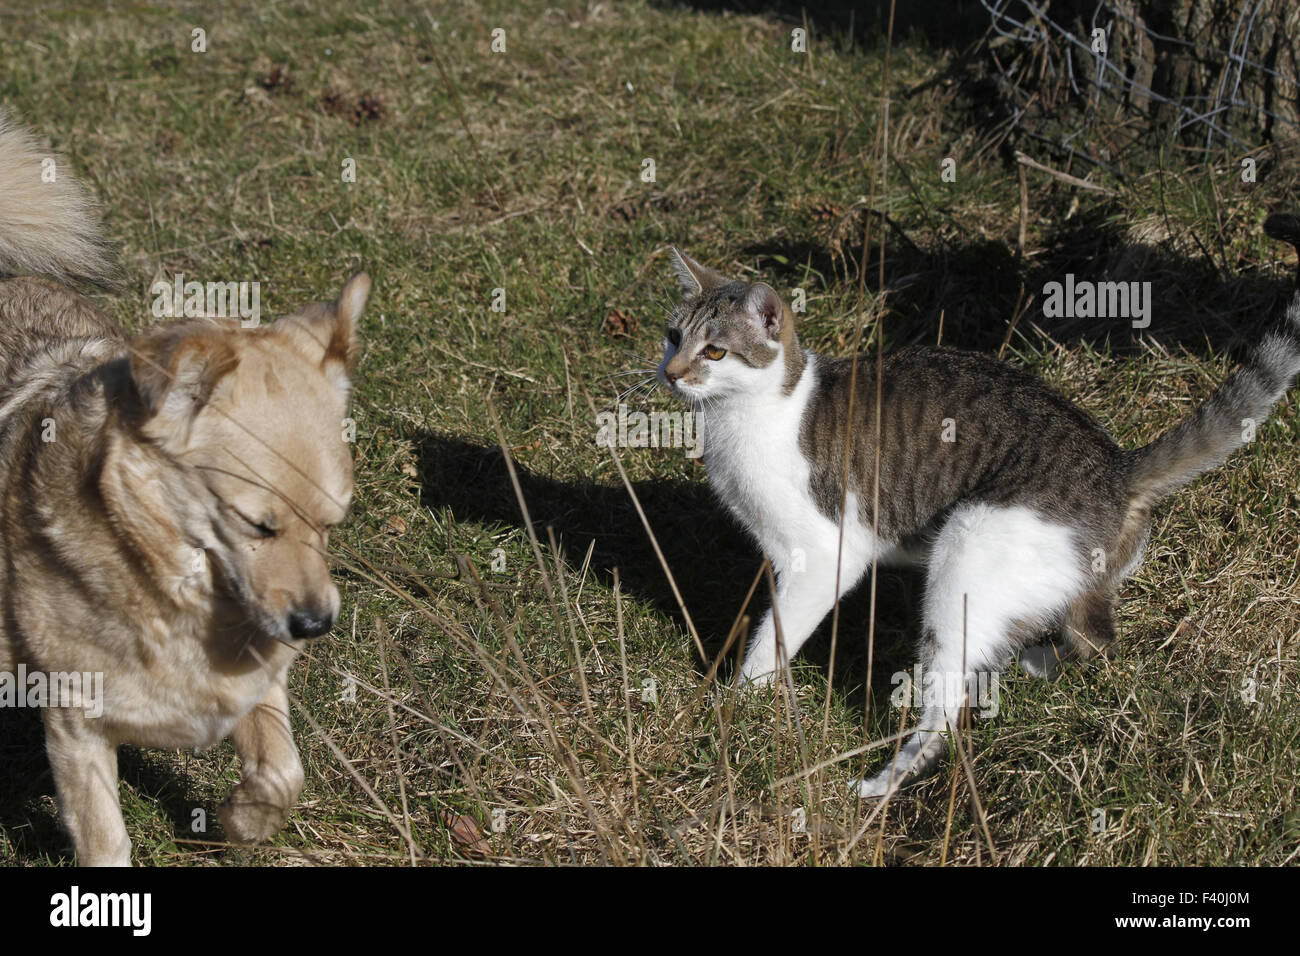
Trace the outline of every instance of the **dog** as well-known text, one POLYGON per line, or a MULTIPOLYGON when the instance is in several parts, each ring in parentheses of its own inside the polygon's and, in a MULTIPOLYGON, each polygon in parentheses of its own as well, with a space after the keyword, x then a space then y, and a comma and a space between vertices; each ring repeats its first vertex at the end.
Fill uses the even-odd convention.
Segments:
POLYGON ((61 813, 81 865, 130 865, 131 846, 118 803, 117 747, 123 743, 156 748, 209 747, 231 736, 242 761, 242 779, 218 811, 227 837, 239 843, 259 843, 279 831, 303 788, 304 774, 290 726, 287 670, 305 642, 330 631, 341 604, 326 561, 329 533, 347 514, 354 486, 346 419, 358 346, 357 328, 371 285, 365 272, 348 279, 335 303, 316 303, 272 323, 245 329, 239 319, 188 318, 128 335, 67 282, 111 283, 111 260, 88 195, 30 134, 0 117, 0 278, 0 303, 0 676, 11 690, 37 694, 61 813), (97 681, 103 692, 91 707, 85 699, 97 681))

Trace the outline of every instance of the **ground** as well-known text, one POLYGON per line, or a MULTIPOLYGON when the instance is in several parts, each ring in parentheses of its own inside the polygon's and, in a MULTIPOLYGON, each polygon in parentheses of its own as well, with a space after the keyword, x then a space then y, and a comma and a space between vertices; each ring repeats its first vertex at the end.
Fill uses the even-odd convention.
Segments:
MULTIPOLYGON (((1285 300, 1295 257, 1259 231, 1267 211, 1297 205, 1287 154, 1262 151, 1259 181, 1242 183, 1238 154, 1156 148, 1123 177, 1043 151, 1036 159, 1113 191, 1087 191, 1031 169, 1022 210, 1017 166, 982 127, 980 106, 949 80, 959 43, 901 24, 890 44, 880 12, 810 27, 810 55, 790 50, 799 8, 739 14, 682 4, 556 2, 356 5, 231 3, 208 15, 187 4, 38 4, 0 14, 0 102, 64 153, 97 197, 122 265, 122 285, 95 298, 132 331, 150 324, 153 280, 258 281, 266 317, 330 296, 360 267, 374 278, 356 381, 356 504, 335 548, 344 615, 291 674, 308 785, 284 832, 262 849, 225 847, 214 809, 239 777, 229 743, 204 754, 124 750, 122 799, 138 862, 150 865, 479 863, 1279 864, 1295 859, 1300 835, 1296 644, 1300 639, 1300 413, 1293 393, 1241 453, 1160 508, 1146 562, 1123 592, 1115 656, 1045 682, 1005 673, 996 718, 976 720, 940 773, 879 809, 850 797, 850 781, 879 764, 910 716, 889 704, 896 675, 912 667, 920 581, 889 571, 841 606, 833 648, 829 624, 796 664, 792 695, 735 697, 717 679, 716 659, 743 608, 761 559, 710 496, 703 467, 675 448, 598 448, 596 418, 658 358, 664 313, 677 295, 666 256, 672 243, 722 271, 804 293, 803 344, 832 355, 931 341, 1000 353, 1059 386, 1132 448, 1168 429, 1214 388, 1285 300), (1153 282, 1153 323, 1044 318, 1042 286, 1070 274, 1153 282)), ((36 726, 25 714, 0 719, 0 859, 24 865, 69 864, 36 726)), ((641 410, 676 408, 656 389, 626 399, 641 410)), ((761 583, 749 612, 767 606, 761 583)))

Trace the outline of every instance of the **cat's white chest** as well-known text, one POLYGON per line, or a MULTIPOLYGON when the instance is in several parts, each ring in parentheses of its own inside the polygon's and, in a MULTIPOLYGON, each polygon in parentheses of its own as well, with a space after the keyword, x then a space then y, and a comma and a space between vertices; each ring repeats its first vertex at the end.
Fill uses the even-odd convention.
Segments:
POLYGON ((810 494, 810 465, 799 445, 802 420, 815 384, 815 359, 813 355, 792 395, 729 400, 725 408, 708 410, 702 417, 704 459, 714 491, 758 541, 778 569, 810 551, 820 550, 838 537, 838 524, 820 513, 810 494))

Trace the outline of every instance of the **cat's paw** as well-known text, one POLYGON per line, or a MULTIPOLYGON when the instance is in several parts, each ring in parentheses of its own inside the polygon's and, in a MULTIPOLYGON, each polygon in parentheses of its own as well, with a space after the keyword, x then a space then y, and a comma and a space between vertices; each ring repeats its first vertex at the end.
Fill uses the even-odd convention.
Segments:
POLYGON ((891 767, 871 777, 859 780, 852 785, 851 792, 855 792, 861 799, 882 799, 893 794, 901 787, 902 781, 897 779, 897 771, 893 771, 896 779, 890 780, 891 767))
POLYGON ((1018 663, 1022 670, 1034 677, 1049 679, 1054 677, 1061 671, 1062 663, 1058 648, 1051 643, 1023 648, 1018 655, 1018 663))
POLYGON ((757 692, 772 689, 777 674, 773 671, 760 672, 756 669, 750 670, 743 667, 735 682, 735 687, 742 692, 757 692))

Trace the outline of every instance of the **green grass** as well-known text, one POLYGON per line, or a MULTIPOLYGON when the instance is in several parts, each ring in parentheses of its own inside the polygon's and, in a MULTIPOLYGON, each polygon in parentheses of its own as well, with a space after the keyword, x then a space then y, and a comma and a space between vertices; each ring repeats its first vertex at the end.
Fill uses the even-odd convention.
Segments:
MULTIPOLYGON (((843 603, 831 686, 829 629, 811 643, 794 671, 794 695, 736 699, 707 677, 759 566, 758 556, 710 498, 703 469, 674 449, 619 451, 707 651, 702 660, 609 452, 596 446, 593 408, 612 408, 628 371, 655 361, 663 315, 675 294, 665 251, 675 242, 709 265, 808 294, 800 335, 815 350, 850 355, 858 322, 868 343, 935 342, 1005 352, 1078 399, 1129 447, 1154 438, 1206 395, 1283 299, 1291 254, 1263 240, 1258 225, 1271 207, 1297 205, 1286 162, 1253 186, 1240 183, 1235 158, 1155 152, 1106 198, 1031 172, 1025 256, 1017 258, 1018 173, 981 144, 970 104, 937 78, 954 55, 910 32, 892 45, 887 175, 879 150, 884 36, 813 30, 813 59, 789 52, 790 21, 647 3, 451 4, 427 23, 419 5, 231 4, 208 16, 174 4, 33 8, 0 16, 0 101, 66 153, 98 197, 124 268, 124 293, 100 300, 130 330, 145 326, 155 278, 261 280, 264 314, 333 296, 349 273, 364 266, 375 279, 357 381, 356 505, 337 545, 345 610, 337 630, 292 671, 297 729, 309 781, 300 807, 269 847, 225 848, 214 809, 239 776, 230 745, 200 755, 127 750, 122 799, 138 862, 152 865, 453 862, 622 863, 1283 864, 1297 854, 1300 713, 1294 705, 1300 617, 1296 398, 1289 397, 1248 450, 1171 501, 1158 513, 1147 561, 1124 592, 1116 656, 1045 682, 1004 674, 1000 715, 963 735, 974 788, 958 759, 878 813, 847 795, 853 776, 873 768, 908 717, 888 707, 891 674, 911 667, 920 582, 902 573, 881 572, 868 708, 869 587, 843 603), (1040 289, 1066 273, 1153 281, 1158 309, 1144 336, 1117 324, 1045 321, 1040 289), (866 205, 890 212, 881 289, 879 229, 873 228, 863 292, 858 274, 866 205), (498 447, 509 448, 540 539, 534 551, 498 447), (488 835, 472 848, 447 824, 465 814, 488 835), (636 325, 626 338, 601 328, 615 308, 636 325), (190 53, 192 27, 207 29, 208 52, 190 53), (507 53, 489 52, 492 28, 506 29, 507 53), (946 156, 958 160, 956 184, 938 176, 946 156), (190 831, 196 808, 213 822, 206 835, 190 831), (341 181, 344 159, 356 160, 357 182, 341 181), (656 182, 640 179, 644 158, 655 159, 656 182)), ((1 733, 0 859, 24 865, 67 862, 37 730, 6 716, 1 733)), ((675 407, 656 393, 644 408, 675 407)))

